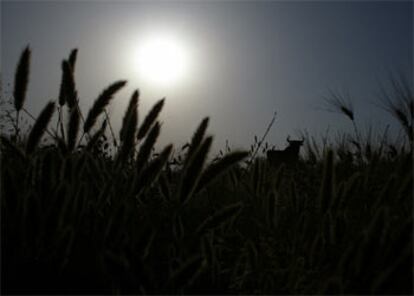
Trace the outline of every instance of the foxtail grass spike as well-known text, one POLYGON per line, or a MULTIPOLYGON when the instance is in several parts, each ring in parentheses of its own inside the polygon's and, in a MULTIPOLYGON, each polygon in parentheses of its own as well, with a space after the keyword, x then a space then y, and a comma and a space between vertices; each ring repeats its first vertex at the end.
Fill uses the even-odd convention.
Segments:
POLYGON ((204 140, 199 149, 195 152, 186 169, 184 173, 181 185, 180 200, 181 204, 186 204, 191 197, 198 184, 199 179, 205 162, 212 143, 213 138, 210 136, 204 140))
POLYGON ((84 132, 87 133, 89 132, 95 123, 100 114, 104 111, 104 108, 108 105, 114 94, 126 85, 127 81, 122 80, 124 81, 119 81, 112 84, 102 92, 99 96, 95 101, 86 118, 84 125, 84 132))
POLYGON ((46 129, 53 115, 55 109, 55 105, 54 102, 49 102, 44 109, 43 109, 31 130, 28 138, 26 148, 26 152, 27 154, 31 154, 35 149, 40 141, 40 140, 46 129))
POLYGON ((329 90, 329 95, 324 97, 325 102, 328 106, 328 111, 342 113, 352 121, 354 121, 354 117, 355 115, 353 105, 350 96, 348 92, 342 92, 331 90, 329 90))
POLYGON ((131 154, 131 151, 133 151, 135 146, 135 137, 137 125, 137 110, 135 107, 131 109, 131 114, 127 114, 128 120, 125 122, 124 120, 125 128, 123 125, 124 133, 123 138, 121 143, 121 147, 119 151, 118 158, 118 164, 119 164, 127 160, 131 154))
POLYGON ((27 89, 29 77, 30 65, 30 61, 31 51, 28 45, 21 55, 17 68, 15 75, 15 81, 13 94, 14 96, 14 104, 16 111, 20 111, 22 108, 25 100, 27 89))
POLYGON ((199 191, 227 170, 240 161, 247 157, 249 153, 244 151, 237 151, 228 154, 216 162, 211 164, 203 173, 198 184, 196 191, 199 191))
POLYGON ((145 165, 148 161, 150 157, 151 151, 155 144, 160 132, 160 125, 157 121, 149 133, 141 147, 138 153, 136 164, 137 171, 138 175, 142 170, 145 165))
POLYGON ((163 107, 165 100, 166 99, 162 99, 156 103, 152 108, 144 119, 144 120, 138 132, 137 138, 139 140, 145 137, 147 133, 153 124, 156 120, 163 107))
POLYGON ((189 148, 185 162, 185 165, 187 165, 195 151, 198 149, 204 138, 208 125, 209 121, 209 117, 207 117, 202 120, 200 124, 194 133, 189 148))
POLYGON ((62 70, 61 84, 60 87, 58 101, 60 106, 61 106, 65 105, 66 101, 66 88, 67 80, 65 68, 65 61, 63 61, 61 66, 62 70))
MULTIPOLYGON (((129 126, 128 123, 132 114, 135 113, 136 117, 138 115, 136 111, 138 104, 139 95, 139 91, 135 90, 131 97, 127 110, 124 116, 123 121, 120 132, 120 138, 121 142, 124 141, 126 131, 129 126)), ((138 116, 135 120, 138 121, 138 116)))
POLYGON ((78 49, 73 49, 70 54, 69 56, 69 60, 68 60, 71 67, 73 74, 75 71, 75 69, 77 57, 78 49))
POLYGON ((62 106, 66 103, 68 104, 69 108, 72 108, 71 109, 75 107, 77 102, 77 94, 76 89, 73 72, 69 62, 65 60, 62 63, 62 79, 60 88, 59 99, 59 105, 62 106))
POLYGON ((173 147, 172 143, 171 145, 166 146, 157 158, 151 161, 147 167, 143 171, 139 178, 137 191, 139 195, 139 193, 146 188, 150 188, 154 182, 158 179, 162 169, 167 162, 171 154, 173 147))

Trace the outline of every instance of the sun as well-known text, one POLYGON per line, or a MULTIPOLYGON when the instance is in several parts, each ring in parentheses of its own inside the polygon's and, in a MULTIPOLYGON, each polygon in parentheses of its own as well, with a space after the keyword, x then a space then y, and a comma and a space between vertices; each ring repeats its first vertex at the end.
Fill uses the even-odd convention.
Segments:
POLYGON ((190 56, 188 46, 185 45, 183 41, 176 37, 166 34, 153 34, 144 39, 141 40, 136 53, 137 61, 137 69, 140 79, 155 86, 167 86, 176 85, 178 82, 183 81, 189 70, 189 61, 190 56))

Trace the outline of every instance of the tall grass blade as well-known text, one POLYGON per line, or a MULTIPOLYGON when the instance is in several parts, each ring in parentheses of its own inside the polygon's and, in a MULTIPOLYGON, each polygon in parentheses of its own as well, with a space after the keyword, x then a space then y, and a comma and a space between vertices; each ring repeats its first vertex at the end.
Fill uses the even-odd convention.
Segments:
POLYGON ((328 209, 329 209, 334 198, 334 184, 335 180, 334 175, 334 154, 332 150, 329 150, 326 156, 324 165, 324 169, 322 179, 322 183, 320 189, 319 195, 320 205, 320 209, 322 214, 326 213, 328 209))
POLYGON ((243 206, 244 205, 240 202, 233 204, 223 208, 212 215, 206 218, 200 225, 197 229, 197 234, 202 235, 208 231, 209 230, 216 228, 220 226, 225 222, 234 217, 240 212, 243 206))
POLYGON ((201 256, 197 256, 189 259, 181 266, 177 270, 173 272, 169 280, 168 279, 169 285, 179 290, 180 290, 187 286, 191 284, 200 273, 201 269, 203 269, 205 261, 201 256))

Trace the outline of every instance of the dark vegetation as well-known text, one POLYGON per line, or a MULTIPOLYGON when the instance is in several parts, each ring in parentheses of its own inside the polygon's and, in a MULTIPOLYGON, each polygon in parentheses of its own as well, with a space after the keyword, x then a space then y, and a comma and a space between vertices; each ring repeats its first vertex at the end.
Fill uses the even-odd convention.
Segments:
POLYGON ((30 51, 28 47, 22 55, 16 71, 13 96, 14 111, 7 113, 3 120, 8 120, 13 130, 1 134, 1 294, 77 294, 182 294, 412 294, 413 264, 412 202, 413 92, 410 85, 394 80, 390 92, 383 92, 385 105, 403 127, 403 141, 394 143, 384 134, 377 142, 361 136, 354 121, 354 111, 342 95, 333 94, 327 102, 351 120, 355 128, 355 135, 345 135, 335 144, 322 146, 306 136, 303 156, 294 163, 287 163, 274 168, 257 152, 269 148, 256 139, 250 152, 228 151, 210 162, 207 157, 213 138, 206 135, 209 119, 205 118, 196 129, 189 143, 179 156, 172 156, 173 148, 170 144, 157 153, 153 149, 162 128, 156 118, 163 108, 164 100, 159 101, 139 124, 138 117, 139 92, 134 92, 124 116, 118 142, 111 128, 106 107, 125 81, 114 82, 100 94, 85 117, 79 108, 74 74, 77 51, 72 51, 69 58, 63 62, 61 90, 57 102, 49 102, 27 131, 22 129, 21 114, 31 114, 23 108, 29 77, 30 51), (58 117, 55 130, 51 126, 53 116, 58 117), (114 151, 108 151, 113 142, 114 151))

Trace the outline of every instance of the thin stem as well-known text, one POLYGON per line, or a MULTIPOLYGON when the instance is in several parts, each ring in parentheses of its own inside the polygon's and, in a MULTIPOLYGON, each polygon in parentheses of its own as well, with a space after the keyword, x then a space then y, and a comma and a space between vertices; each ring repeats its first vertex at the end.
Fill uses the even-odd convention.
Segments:
POLYGON ((253 161, 254 158, 259 150, 261 146, 268 134, 271 128, 274 123, 276 118, 277 112, 274 112, 272 119, 267 127, 267 128, 265 132, 260 141, 259 141, 257 146, 251 157, 249 162, 248 165, 247 169, 253 161))
MULTIPOLYGON (((23 110, 27 116, 28 115, 32 120, 36 121, 37 119, 29 112, 23 107, 21 110, 23 110)), ((50 129, 47 129, 45 130, 48 135, 50 135, 53 139, 56 135, 57 134, 53 135, 53 133, 48 130, 50 129)), ((55 132, 56 134, 56 131, 55 132)))
POLYGON ((24 108, 21 109, 27 114, 25 115, 27 115, 32 119, 35 121, 37 120, 33 115, 24 108))
POLYGON ((254 155, 253 153, 252 157, 256 157, 255 156, 263 143, 269 132, 271 128, 274 123, 276 118, 277 112, 274 112, 274 114, 271 121, 267 127, 266 131, 265 132, 260 141, 259 141, 255 151, 254 150, 254 155))
POLYGON ((362 155, 362 152, 361 147, 362 143, 360 135, 358 132, 358 130, 356 124, 354 120, 352 120, 352 122, 353 126, 356 139, 356 140, 359 145, 359 149, 358 147, 359 152, 359 156, 361 159, 362 155))

